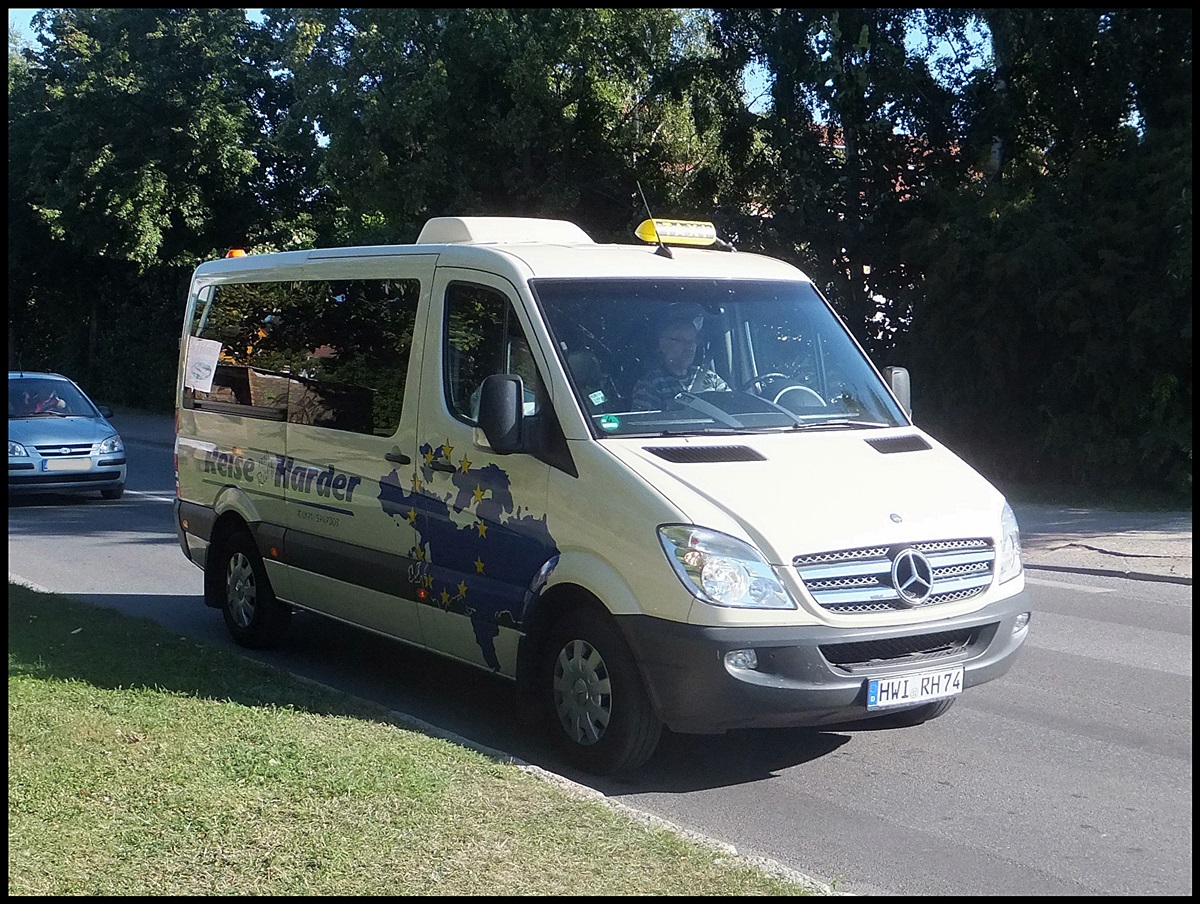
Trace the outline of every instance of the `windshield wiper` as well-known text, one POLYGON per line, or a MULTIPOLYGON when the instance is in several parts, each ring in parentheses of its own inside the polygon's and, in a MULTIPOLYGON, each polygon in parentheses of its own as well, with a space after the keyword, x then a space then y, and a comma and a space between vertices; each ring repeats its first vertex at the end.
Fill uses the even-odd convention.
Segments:
POLYGON ((896 425, 878 422, 860 420, 849 418, 840 418, 815 421, 799 421, 790 429, 794 430, 828 428, 888 428, 896 425))
POLYGON ((744 429, 738 428, 711 426, 713 427, 705 427, 682 429, 666 429, 646 432, 641 434, 623 434, 627 436, 641 435, 646 436, 673 437, 678 436, 697 436, 743 434, 748 432, 744 429))
POLYGON ((675 400, 692 409, 709 417, 718 422, 736 430, 745 429, 745 424, 734 416, 724 411, 719 407, 687 390, 676 395, 675 400))

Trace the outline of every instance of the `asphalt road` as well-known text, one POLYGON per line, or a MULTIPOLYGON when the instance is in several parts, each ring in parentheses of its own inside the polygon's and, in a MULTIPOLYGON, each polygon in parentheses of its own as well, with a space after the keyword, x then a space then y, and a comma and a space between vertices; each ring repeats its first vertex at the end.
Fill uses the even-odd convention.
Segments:
MULTIPOLYGON (((376 701, 480 746, 501 750, 694 832, 732 844, 744 854, 766 857, 853 894, 1008 895, 1190 895, 1192 891, 1191 658, 1191 586, 1068 572, 1029 571, 1028 579, 1035 606, 1031 637, 1009 675, 966 694, 944 718, 917 728, 892 731, 750 731, 710 737, 670 737, 636 782, 603 781, 565 771, 539 739, 522 736, 513 717, 511 688, 493 677, 313 616, 298 616, 287 648, 256 657, 376 701)), ((131 477, 121 501, 43 497, 9 503, 9 576, 155 621, 182 634, 234 651, 219 614, 200 603, 201 574, 179 552, 171 522, 171 449, 128 439, 131 477)))

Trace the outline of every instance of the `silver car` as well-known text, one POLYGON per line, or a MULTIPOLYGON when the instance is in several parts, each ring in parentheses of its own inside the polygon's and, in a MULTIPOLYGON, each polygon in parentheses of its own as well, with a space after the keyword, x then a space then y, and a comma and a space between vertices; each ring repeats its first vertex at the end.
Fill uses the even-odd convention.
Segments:
POLYGON ((110 409, 96 406, 72 380, 59 374, 10 371, 8 375, 9 420, 8 425, 9 469, 8 487, 10 496, 19 493, 75 493, 98 492, 106 499, 119 499, 124 491, 127 467, 123 440, 107 419, 113 415, 110 409))

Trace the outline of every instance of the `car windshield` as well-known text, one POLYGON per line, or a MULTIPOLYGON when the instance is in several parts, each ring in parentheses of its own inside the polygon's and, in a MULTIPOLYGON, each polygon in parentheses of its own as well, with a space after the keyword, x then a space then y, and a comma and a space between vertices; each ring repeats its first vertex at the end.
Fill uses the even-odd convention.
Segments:
POLYGON ((31 377, 15 378, 10 376, 8 387, 8 417, 14 419, 41 417, 45 418, 71 416, 96 417, 99 413, 78 387, 66 380, 31 377))
POLYGON ((588 414, 594 436, 704 434, 907 425, 907 418, 861 350, 811 284, 803 281, 633 278, 629 279, 534 279, 531 284, 582 409, 588 414))

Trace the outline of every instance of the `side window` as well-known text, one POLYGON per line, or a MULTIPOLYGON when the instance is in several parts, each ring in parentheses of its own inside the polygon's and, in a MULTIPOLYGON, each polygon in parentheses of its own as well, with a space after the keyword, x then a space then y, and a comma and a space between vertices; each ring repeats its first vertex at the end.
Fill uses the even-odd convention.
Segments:
POLYGON ((446 296, 445 353, 445 377, 446 399, 450 411, 459 419, 472 423, 477 423, 479 393, 483 380, 490 375, 500 373, 517 374, 523 379, 525 393, 525 415, 537 414, 543 394, 543 385, 529 345, 509 300, 503 293, 488 287, 466 283, 450 283, 446 296))
POLYGON ((185 405, 353 432, 391 435, 398 426, 420 289, 419 281, 374 279, 226 284, 213 287, 209 305, 200 306, 191 333, 207 351, 208 361, 189 355, 190 386, 185 379, 185 405))

